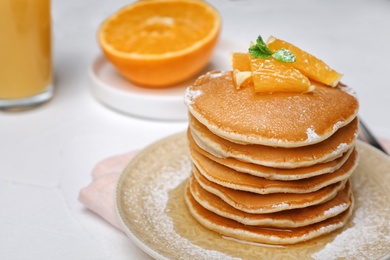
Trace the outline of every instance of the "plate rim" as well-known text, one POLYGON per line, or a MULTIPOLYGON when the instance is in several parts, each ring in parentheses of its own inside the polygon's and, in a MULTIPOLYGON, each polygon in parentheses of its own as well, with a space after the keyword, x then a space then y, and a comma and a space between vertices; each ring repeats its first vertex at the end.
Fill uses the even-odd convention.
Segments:
POLYGON ((157 146, 161 144, 180 137, 184 136, 186 132, 180 132, 168 136, 158 140, 154 142, 147 146, 135 155, 129 162, 122 171, 119 177, 115 190, 115 196, 114 200, 115 212, 117 216, 122 229, 137 246, 142 249, 145 253, 154 258, 160 260, 170 260, 159 253, 155 250, 144 243, 134 234, 130 230, 126 224, 120 212, 121 208, 119 201, 120 191, 121 193, 120 187, 123 183, 125 176, 127 168, 131 167, 132 164, 141 158, 146 154, 152 149, 157 146))
MULTIPOLYGON (((168 120, 173 120, 182 121, 188 119, 186 108, 184 102, 184 93, 186 86, 176 87, 182 91, 183 95, 157 95, 164 89, 157 89, 156 94, 153 94, 153 89, 145 88, 145 94, 122 90, 118 88, 111 86, 98 76, 98 71, 104 66, 112 66, 104 56, 100 54, 95 57, 88 70, 89 82, 89 88, 94 97, 103 104, 112 109, 128 115, 151 119, 168 120)), ((130 85, 137 87, 137 86, 129 82, 130 85)))

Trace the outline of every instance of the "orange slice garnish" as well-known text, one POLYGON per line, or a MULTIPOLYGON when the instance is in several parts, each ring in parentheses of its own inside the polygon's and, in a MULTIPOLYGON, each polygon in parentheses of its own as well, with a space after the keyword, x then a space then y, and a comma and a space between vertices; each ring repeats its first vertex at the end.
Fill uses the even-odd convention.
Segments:
POLYGON ((309 79, 298 70, 288 65, 289 64, 278 61, 272 58, 264 59, 260 59, 252 57, 248 53, 252 72, 252 78, 255 92, 272 92, 270 93, 279 92, 310 92, 315 88, 311 84, 309 79))
POLYGON ((255 92, 311 92, 314 88, 307 77, 303 75, 300 71, 292 67, 287 63, 280 62, 272 58, 267 59, 255 58, 247 53, 233 53, 231 57, 233 72, 233 79, 237 89, 248 86, 253 86, 255 92))
POLYGON ((312 55, 285 41, 276 38, 271 36, 268 40, 267 44, 270 50, 273 51, 283 48, 288 50, 295 55, 296 61, 289 64, 300 71, 310 79, 333 87, 337 86, 342 76, 343 75, 332 69, 325 63, 321 60, 312 55))

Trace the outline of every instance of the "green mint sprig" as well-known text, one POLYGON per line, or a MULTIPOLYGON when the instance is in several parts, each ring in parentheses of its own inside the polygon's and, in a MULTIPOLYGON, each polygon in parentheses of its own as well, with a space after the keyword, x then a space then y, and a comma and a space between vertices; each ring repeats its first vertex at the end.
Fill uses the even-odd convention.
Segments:
POLYGON ((261 36, 258 36, 256 42, 257 43, 249 47, 249 52, 253 57, 258 58, 266 59, 271 57, 281 62, 289 63, 294 62, 296 61, 296 57, 289 51, 283 48, 278 50, 274 52, 271 51, 263 40, 261 36))

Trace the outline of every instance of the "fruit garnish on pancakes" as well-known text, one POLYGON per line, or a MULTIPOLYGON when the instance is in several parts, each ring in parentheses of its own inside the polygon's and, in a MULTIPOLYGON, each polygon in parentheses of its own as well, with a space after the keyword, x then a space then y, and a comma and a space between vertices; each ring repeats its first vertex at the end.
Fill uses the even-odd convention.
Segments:
POLYGON ((316 85, 312 81, 321 83, 328 86, 334 87, 338 85, 342 75, 331 68, 321 60, 312 55, 285 41, 276 38, 272 36, 267 40, 267 45, 260 35, 255 44, 251 43, 247 53, 233 53, 231 56, 234 82, 237 89, 248 86, 252 87, 256 93, 294 92, 305 93, 314 91, 316 85))

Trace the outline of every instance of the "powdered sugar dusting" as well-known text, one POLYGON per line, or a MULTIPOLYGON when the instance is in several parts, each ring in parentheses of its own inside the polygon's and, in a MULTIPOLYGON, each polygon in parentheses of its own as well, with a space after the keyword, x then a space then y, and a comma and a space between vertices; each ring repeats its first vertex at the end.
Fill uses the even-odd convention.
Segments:
POLYGON ((333 154, 337 155, 343 152, 348 146, 348 144, 346 143, 340 143, 336 149, 336 150, 333 151, 333 154))
POLYGON ((366 175, 360 174, 353 179, 353 183, 356 201, 355 211, 352 217, 350 226, 337 235, 333 241, 329 243, 321 250, 312 255, 313 258, 318 260, 327 259, 376 259, 380 256, 384 257, 383 252, 389 253, 390 239, 390 222, 388 217, 390 213, 390 209, 385 201, 387 199, 378 187, 379 183, 375 183, 366 175), (371 255, 367 255, 366 252, 371 252, 371 255))
POLYGON ((308 128, 306 132, 307 136, 307 138, 306 142, 311 143, 316 141, 320 138, 318 134, 315 131, 313 127, 309 127, 311 128, 308 128))
POLYGON ((289 204, 288 204, 284 202, 283 203, 275 204, 272 205, 272 208, 285 208, 289 207, 289 204))
POLYGON ((348 208, 348 204, 347 203, 343 203, 343 204, 338 205, 331 208, 325 211, 324 214, 326 216, 334 216, 344 211, 348 208))
POLYGON ((184 103, 188 106, 192 105, 197 97, 201 95, 203 93, 199 90, 192 90, 191 87, 188 87, 185 92, 184 99, 184 103))
MULTIPOLYGON (((324 249, 312 255, 314 259, 337 259, 341 258, 350 259, 371 259, 366 257, 358 257, 360 251, 361 253, 362 248, 368 248, 372 245, 377 245, 380 240, 390 241, 390 237, 386 234, 378 234, 376 224, 371 223, 376 223, 385 222, 385 220, 379 220, 372 212, 367 215, 365 208, 360 208, 356 210, 353 220, 353 224, 356 226, 360 226, 362 228, 353 227, 346 229, 335 238, 335 240, 327 244, 324 249)), ((382 223, 383 225, 388 227, 389 223, 382 223)))
MULTIPOLYGON (((191 163, 187 154, 179 150, 175 146, 169 149, 171 157, 169 164, 164 164, 162 160, 154 161, 142 161, 133 168, 138 177, 134 177, 128 178, 124 185, 125 194, 123 201, 125 209, 128 213, 132 223, 132 233, 137 234, 143 234, 136 237, 147 236, 146 240, 142 241, 148 248, 150 244, 163 248, 157 250, 158 254, 150 250, 145 251, 157 258, 164 256, 164 252, 174 252, 181 255, 185 252, 184 256, 181 257, 193 259, 234 259, 221 252, 214 250, 207 250, 195 244, 177 232, 173 218, 170 215, 171 208, 167 206, 169 202, 172 198, 170 192, 176 189, 184 183, 188 177, 191 170, 191 163)), ((165 158, 168 149, 158 148, 152 150, 155 158, 165 158)), ((180 196, 184 196, 181 192, 180 196)))
POLYGON ((343 222, 339 222, 337 223, 336 223, 329 225, 321 227, 319 230, 320 233, 325 233, 325 234, 335 230, 343 225, 343 222))
POLYGON ((346 93, 356 98, 358 98, 357 96, 357 92, 353 89, 345 85, 343 86, 341 86, 340 89, 346 93))
POLYGON ((340 121, 336 122, 333 126, 333 131, 336 131, 345 124, 344 123, 343 121, 340 121))
POLYGON ((223 76, 224 73, 220 71, 214 71, 207 74, 210 76, 208 77, 213 78, 218 78, 222 76, 223 76))
POLYGON ((184 249, 191 255, 199 255, 201 251, 206 258, 212 259, 223 254, 211 251, 206 251, 194 245, 189 241, 185 239, 175 232, 174 225, 172 219, 166 216, 166 207, 169 197, 168 193, 166 192, 175 188, 184 181, 188 177, 175 173, 178 171, 188 170, 190 166, 187 160, 178 160, 183 164, 178 167, 174 167, 171 169, 167 169, 167 167, 163 167, 160 171, 165 173, 158 176, 162 177, 159 181, 157 186, 149 190, 150 194, 147 198, 145 205, 146 209, 154 220, 154 228, 160 230, 163 235, 165 232, 165 236, 173 240, 169 245, 172 250, 177 250, 177 245, 184 249), (167 172, 171 172, 171 174, 166 174, 167 172))

